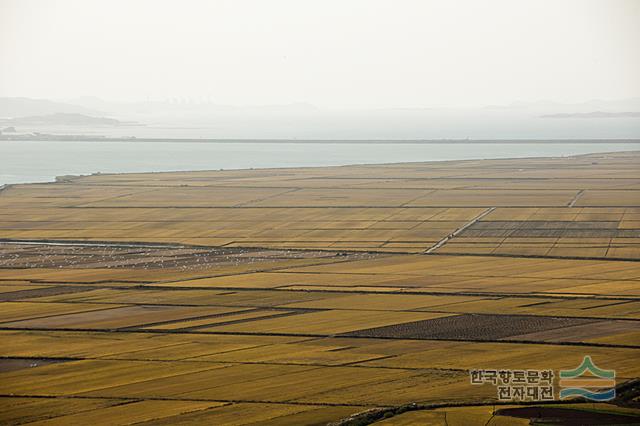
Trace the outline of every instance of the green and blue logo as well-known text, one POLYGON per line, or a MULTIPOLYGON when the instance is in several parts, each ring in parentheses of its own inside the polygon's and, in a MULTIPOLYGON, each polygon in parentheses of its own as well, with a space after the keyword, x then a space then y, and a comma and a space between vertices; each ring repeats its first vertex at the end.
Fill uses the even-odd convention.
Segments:
POLYGON ((574 370, 560 370, 560 398, 581 397, 595 401, 608 401, 615 398, 616 394, 615 385, 615 370, 604 370, 597 367, 593 362, 590 356, 585 356, 581 364, 574 370))

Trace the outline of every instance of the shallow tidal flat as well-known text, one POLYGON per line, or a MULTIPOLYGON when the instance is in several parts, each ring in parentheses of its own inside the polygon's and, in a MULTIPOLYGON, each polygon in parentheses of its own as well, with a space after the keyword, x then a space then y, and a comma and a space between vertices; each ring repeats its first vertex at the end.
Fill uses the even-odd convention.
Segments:
POLYGON ((464 408, 464 404, 495 403, 495 387, 469 385, 470 369, 574 369, 587 354, 602 368, 615 370, 618 384, 640 378, 640 153, 617 153, 558 158, 462 161, 336 167, 103 175, 68 178, 55 183, 15 185, 0 191, 0 337, 0 424, 327 424, 366 410, 416 404, 463 405, 397 416, 397 425, 429 420, 430 424, 513 424, 482 406, 464 408))

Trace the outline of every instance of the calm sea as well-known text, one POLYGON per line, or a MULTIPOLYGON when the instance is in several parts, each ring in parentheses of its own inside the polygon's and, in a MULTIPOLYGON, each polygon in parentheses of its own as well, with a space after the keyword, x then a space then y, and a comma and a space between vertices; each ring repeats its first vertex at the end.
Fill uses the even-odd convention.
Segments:
POLYGON ((454 160, 555 156, 565 156, 590 153, 640 150, 640 143, 522 143, 402 143, 398 142, 374 143, 324 142, 320 143, 246 142, 221 143, 217 142, 142 142, 138 141, 124 142, 0 141, 0 184, 53 181, 56 176, 73 174, 173 171, 339 165, 454 160))

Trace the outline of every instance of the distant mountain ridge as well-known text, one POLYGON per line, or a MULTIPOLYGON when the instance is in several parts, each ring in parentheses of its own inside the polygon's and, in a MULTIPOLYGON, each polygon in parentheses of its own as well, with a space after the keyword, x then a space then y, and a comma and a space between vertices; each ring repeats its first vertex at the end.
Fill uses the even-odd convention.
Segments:
POLYGON ((103 113, 97 110, 78 105, 42 99, 36 99, 21 97, 0 97, 0 118, 13 118, 25 116, 54 114, 57 113, 70 113, 92 115, 102 115, 103 113))
POLYGON ((13 125, 57 125, 80 126, 109 126, 132 125, 137 124, 133 122, 124 122, 116 119, 104 117, 97 117, 74 113, 54 113, 54 114, 31 116, 21 117, 3 120, 0 120, 3 123, 13 125))

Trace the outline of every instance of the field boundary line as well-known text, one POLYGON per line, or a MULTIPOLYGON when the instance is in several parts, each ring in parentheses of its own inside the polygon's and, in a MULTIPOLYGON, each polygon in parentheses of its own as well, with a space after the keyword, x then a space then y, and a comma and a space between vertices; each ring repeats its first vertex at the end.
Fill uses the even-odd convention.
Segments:
POLYGON ((640 258, 605 257, 601 257, 585 256, 583 257, 577 256, 542 255, 526 254, 489 253, 476 253, 454 252, 449 252, 445 253, 428 253, 432 255, 447 256, 464 256, 487 257, 521 258, 526 259, 555 259, 578 260, 604 261, 627 262, 640 262, 640 258))
POLYGON ((131 397, 127 396, 123 397, 94 395, 90 396, 71 394, 48 395, 44 394, 17 394, 11 393, 9 394, 0 394, 0 398, 29 398, 52 399, 93 399, 108 400, 131 401, 135 402, 140 401, 164 401, 207 402, 236 403, 278 404, 283 405, 315 406, 342 407, 371 407, 371 404, 346 404, 323 402, 302 402, 289 400, 285 401, 257 400, 216 399, 196 398, 151 397, 131 397))
POLYGON ((231 335, 246 336, 269 336, 292 337, 325 338, 379 340, 420 341, 440 341, 486 343, 538 345, 555 346, 594 347, 628 349, 640 349, 640 345, 629 345, 589 342, 556 342, 544 341, 485 339, 430 338, 401 337, 403 338, 380 336, 374 337, 358 335, 348 335, 341 333, 327 333, 323 334, 313 333, 262 332, 226 331, 212 331, 164 330, 160 331, 151 329, 101 329, 79 328, 13 327, 0 326, 0 331, 11 331, 15 332, 24 331, 78 332, 111 334, 126 333, 173 334, 231 335))

